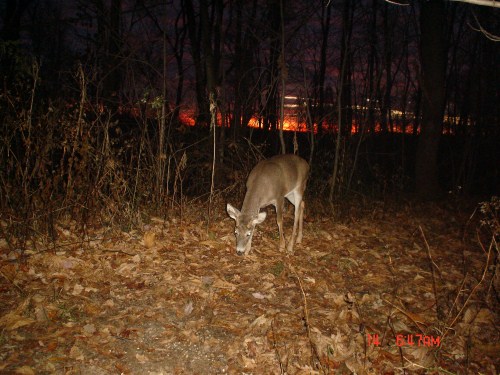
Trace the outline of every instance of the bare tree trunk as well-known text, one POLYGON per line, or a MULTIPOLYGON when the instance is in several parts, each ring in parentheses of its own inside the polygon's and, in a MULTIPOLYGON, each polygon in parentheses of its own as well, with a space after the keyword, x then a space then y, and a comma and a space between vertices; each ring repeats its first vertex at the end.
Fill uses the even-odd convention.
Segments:
POLYGON ((213 133, 214 151, 213 155, 214 159, 214 179, 215 186, 220 186, 223 176, 221 173, 223 152, 220 148, 224 147, 224 136, 223 123, 220 127, 216 122, 217 118, 214 117, 214 113, 220 112, 218 90, 220 82, 219 77, 219 68, 220 62, 222 33, 221 28, 223 9, 223 0, 215 0, 213 3, 213 11, 214 19, 209 19, 209 13, 208 0, 200 0, 201 47, 205 61, 205 65, 207 89, 209 97, 211 120, 211 130, 213 133))
POLYGON ((441 135, 445 98, 445 77, 447 58, 445 35, 446 15, 444 2, 440 0, 423 1, 420 15, 421 27, 422 103, 422 122, 416 157, 416 192, 418 197, 425 200, 437 198, 440 190, 438 176, 438 148, 441 135))
POLYGON ((321 21, 322 39, 321 49, 320 56, 320 63, 318 83, 318 94, 319 98, 317 116, 316 114, 315 119, 318 125, 317 130, 319 136, 323 132, 322 125, 325 118, 325 81, 327 61, 327 55, 329 35, 331 14, 331 10, 332 6, 330 2, 324 6, 322 8, 322 17, 321 21))
POLYGON ((156 203, 159 204, 162 202, 165 183, 164 179, 165 173, 166 158, 165 139, 166 119, 168 110, 167 93, 167 55, 166 51, 167 47, 166 35, 164 33, 163 40, 163 74, 162 97, 163 97, 161 111, 161 116, 158 122, 158 144, 157 161, 156 184, 156 203))
POLYGON ((421 109, 422 89, 420 85, 419 86, 415 94, 415 102, 414 111, 415 115, 413 125, 413 135, 416 136, 418 135, 418 129, 421 123, 421 109))
MULTIPOLYGON (((4 42, 12 41, 16 42, 19 40, 21 28, 21 18, 26 10, 26 8, 32 0, 6 0, 4 8, 5 14, 2 16, 3 20, 3 26, 0 32, 0 38, 4 42)), ((18 66, 18 61, 17 60, 18 52, 14 52, 6 53, 8 50, 16 48, 16 44, 2 43, 2 49, 6 49, 1 53, 0 77, 3 83, 8 83, 16 77, 14 73, 18 66)))
POLYGON ((257 0, 251 2, 243 0, 237 0, 235 4, 236 19, 235 21, 236 29, 235 34, 233 62, 235 72, 235 76, 233 89, 235 94, 233 108, 232 135, 234 139, 238 139, 243 132, 247 133, 245 128, 252 117, 253 113, 253 102, 255 95, 251 94, 252 90, 252 86, 255 82, 254 63, 258 40, 256 34, 252 29, 252 21, 255 20, 258 8, 258 4, 257 0), (250 16, 244 16, 245 5, 250 6, 250 16))
POLYGON ((281 23, 280 8, 280 0, 271 0, 268 2, 270 43, 270 57, 267 82, 267 96, 264 111, 264 128, 268 130, 276 131, 278 127, 277 120, 277 112, 278 104, 277 102, 278 92, 280 53, 280 27, 281 23))
POLYGON ((119 55, 121 50, 121 33, 120 29, 121 21, 121 0, 112 0, 108 11, 103 1, 101 0, 98 2, 101 14, 98 20, 101 24, 101 35, 103 46, 105 46, 104 57, 102 60, 101 67, 103 73, 102 90, 101 94, 106 104, 112 112, 115 112, 119 104, 119 97, 122 79, 123 74, 119 55))
POLYGON ((233 111, 232 132, 233 140, 238 139, 241 133, 243 105, 242 101, 242 92, 247 87, 241 87, 242 83, 241 79, 243 72, 242 67, 245 61, 243 57, 244 53, 243 42, 243 0, 237 0, 235 4, 236 20, 235 22, 236 26, 234 46, 235 50, 233 61, 234 66, 235 64, 236 77, 234 87, 235 94, 233 111))
POLYGON ((368 59, 368 82, 369 86, 368 91, 368 103, 365 104, 368 108, 368 120, 367 118, 369 132, 374 133, 375 129, 375 115, 374 111, 375 101, 375 63, 377 51, 376 47, 377 43, 377 6, 378 0, 372 0, 372 7, 371 24, 369 28, 369 32, 370 48, 368 59))
POLYGON ((203 32, 197 26, 196 18, 193 1, 191 0, 183 0, 182 3, 184 7, 187 20, 188 34, 191 45, 191 53, 195 70, 195 78, 196 96, 198 108, 198 113, 196 123, 204 125, 209 124, 210 120, 210 111, 208 98, 205 91, 206 87, 206 77, 204 73, 204 64, 202 58, 202 45, 200 34, 203 35, 203 32))
POLYGON ((352 94, 351 96, 352 80, 351 41, 354 10, 354 3, 349 0, 344 0, 343 9, 343 19, 341 49, 341 62, 342 86, 341 88, 342 94, 338 96, 341 101, 340 105, 343 112, 342 116, 339 115, 339 129, 343 127, 342 131, 347 136, 350 134, 352 126, 352 94))
MULTIPOLYGON (((341 140, 343 132, 343 127, 340 125, 344 122, 342 107, 344 91, 345 88, 344 81, 347 75, 346 68, 349 58, 347 53, 344 53, 341 63, 339 88, 337 100, 338 110, 338 125, 337 138, 335 144, 335 151, 334 166, 330 180, 329 200, 330 204, 333 204, 333 197, 335 190, 336 185, 337 177, 339 173, 341 140)), ((343 39, 346 44, 350 43, 350 38, 343 39)), ((341 48, 347 48, 346 46, 341 48)))
POLYGON ((337 138, 335 144, 335 155, 333 171, 330 179, 329 202, 332 203, 341 164, 340 159, 341 140, 344 133, 347 135, 351 132, 352 124, 351 91, 351 46, 352 24, 354 10, 353 5, 349 0, 344 0, 342 15, 342 22, 341 55, 340 78, 337 100, 338 112, 338 119, 337 138))
POLYGON ((280 67, 281 88, 280 109, 280 121, 279 136, 281 148, 281 153, 286 155, 286 147, 283 134, 284 120, 285 113, 284 112, 284 103, 286 92, 286 86, 287 70, 285 58, 285 32, 283 2, 283 0, 280 0, 280 10, 281 44, 281 49, 279 61, 280 67))
MULTIPOLYGON (((335 144, 335 153, 334 166, 330 180, 329 202, 332 204, 333 202, 333 197, 335 190, 337 178, 339 171, 340 157, 340 153, 342 130, 342 128, 339 124, 338 128, 337 137, 335 144)), ((337 103, 338 103, 338 121, 340 125, 342 118, 342 108, 341 108, 343 89, 343 83, 345 72, 346 58, 344 58, 341 71, 341 81, 339 87, 339 91, 337 103)))
POLYGON ((392 33, 390 29, 390 24, 392 23, 392 19, 390 19, 390 13, 389 6, 386 1, 384 4, 383 20, 384 28, 384 52, 385 74, 386 76, 384 94, 383 100, 381 104, 381 131, 386 132, 392 129, 390 118, 391 108, 391 98, 392 82, 393 78, 392 73, 392 53, 393 55, 392 47, 392 33))
MULTIPOLYGON (((176 17, 176 25, 175 32, 176 30, 175 44, 173 48, 177 65, 177 69, 178 81, 176 91, 175 107, 173 108, 172 121, 176 123, 179 121, 179 116, 182 99, 184 84, 184 68, 183 64, 184 54, 185 39, 186 35, 185 16, 184 10, 181 10, 181 14, 176 17), (179 28, 179 21, 182 17, 183 21, 183 24, 181 28, 179 28)), ((166 5, 167 7, 170 5, 166 5)))

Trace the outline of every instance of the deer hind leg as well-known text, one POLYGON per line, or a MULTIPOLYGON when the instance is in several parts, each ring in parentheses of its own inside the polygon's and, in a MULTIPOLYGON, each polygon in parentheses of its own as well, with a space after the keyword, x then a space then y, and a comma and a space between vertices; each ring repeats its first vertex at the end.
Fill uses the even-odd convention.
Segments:
POLYGON ((280 251, 284 250, 285 248, 285 240, 283 230, 283 216, 284 198, 280 198, 282 199, 278 199, 275 205, 277 217, 277 221, 279 232, 279 247, 280 251))
MULTIPOLYGON (((288 244, 288 248, 287 249, 289 253, 293 253, 294 245, 296 241, 297 227, 299 226, 299 234, 300 240, 302 239, 301 230, 301 225, 298 225, 300 223, 300 219, 302 207, 302 197, 298 192, 294 192, 290 197, 287 197, 294 206, 294 223, 293 228, 292 235, 288 244)), ((297 243, 300 243, 299 238, 297 238, 297 243)))
POLYGON ((300 204, 299 215, 299 228, 296 243, 300 244, 302 241, 302 237, 303 237, 302 233, 303 229, 303 218, 305 206, 305 202, 302 200, 300 204))

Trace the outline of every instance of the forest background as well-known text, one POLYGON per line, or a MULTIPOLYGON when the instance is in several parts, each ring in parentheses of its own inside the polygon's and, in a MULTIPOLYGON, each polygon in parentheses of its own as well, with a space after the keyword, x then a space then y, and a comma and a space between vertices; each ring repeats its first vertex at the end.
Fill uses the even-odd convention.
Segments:
POLYGON ((164 1, 96 0, 90 1, 8 0, 2 4, 0 55, 2 86, 0 95, 1 211, 9 219, 8 232, 56 236, 53 223, 68 215, 86 222, 92 217, 129 226, 137 222, 141 207, 163 215, 171 208, 181 208, 194 197, 208 199, 243 193, 246 174, 258 159, 282 152, 297 152, 312 164, 309 193, 333 204, 352 198, 414 197, 425 200, 464 196, 488 197, 498 192, 500 184, 499 162, 500 76, 498 67, 500 23, 498 9, 459 2, 425 1, 402 3, 379 1, 182 0, 164 1))

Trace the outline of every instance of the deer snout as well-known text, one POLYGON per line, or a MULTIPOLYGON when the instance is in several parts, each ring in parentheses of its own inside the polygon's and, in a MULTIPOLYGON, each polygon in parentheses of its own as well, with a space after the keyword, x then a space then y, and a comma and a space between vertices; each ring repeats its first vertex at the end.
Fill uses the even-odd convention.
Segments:
POLYGON ((247 254, 249 250, 250 250, 248 245, 249 245, 247 241, 243 241, 245 242, 243 243, 240 238, 240 241, 237 241, 236 252, 239 256, 247 254))

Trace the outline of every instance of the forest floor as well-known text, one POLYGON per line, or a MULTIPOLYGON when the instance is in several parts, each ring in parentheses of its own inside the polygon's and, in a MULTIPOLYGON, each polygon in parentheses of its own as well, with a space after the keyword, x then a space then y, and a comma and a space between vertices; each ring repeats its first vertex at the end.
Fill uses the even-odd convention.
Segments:
MULTIPOLYGON (((498 248, 489 247, 493 237, 479 235, 479 210, 448 208, 443 204, 392 204, 373 202, 363 208, 354 207, 335 219, 318 208, 308 206, 304 226, 304 239, 291 256, 279 251, 274 211, 269 208, 267 220, 256 228, 251 254, 238 257, 235 252, 234 223, 224 212, 224 202, 218 202, 213 220, 207 225, 205 208, 194 207, 170 218, 152 218, 135 230, 124 232, 114 227, 86 228, 86 239, 82 242, 81 224, 71 221, 56 225, 58 238, 55 244, 32 243, 22 253, 15 249, 15 241, 0 240, 0 374, 17 374, 388 374, 415 373, 438 374, 497 374, 500 370, 499 293, 498 248)), ((291 232, 292 212, 289 208, 285 217, 285 234, 291 232)))

